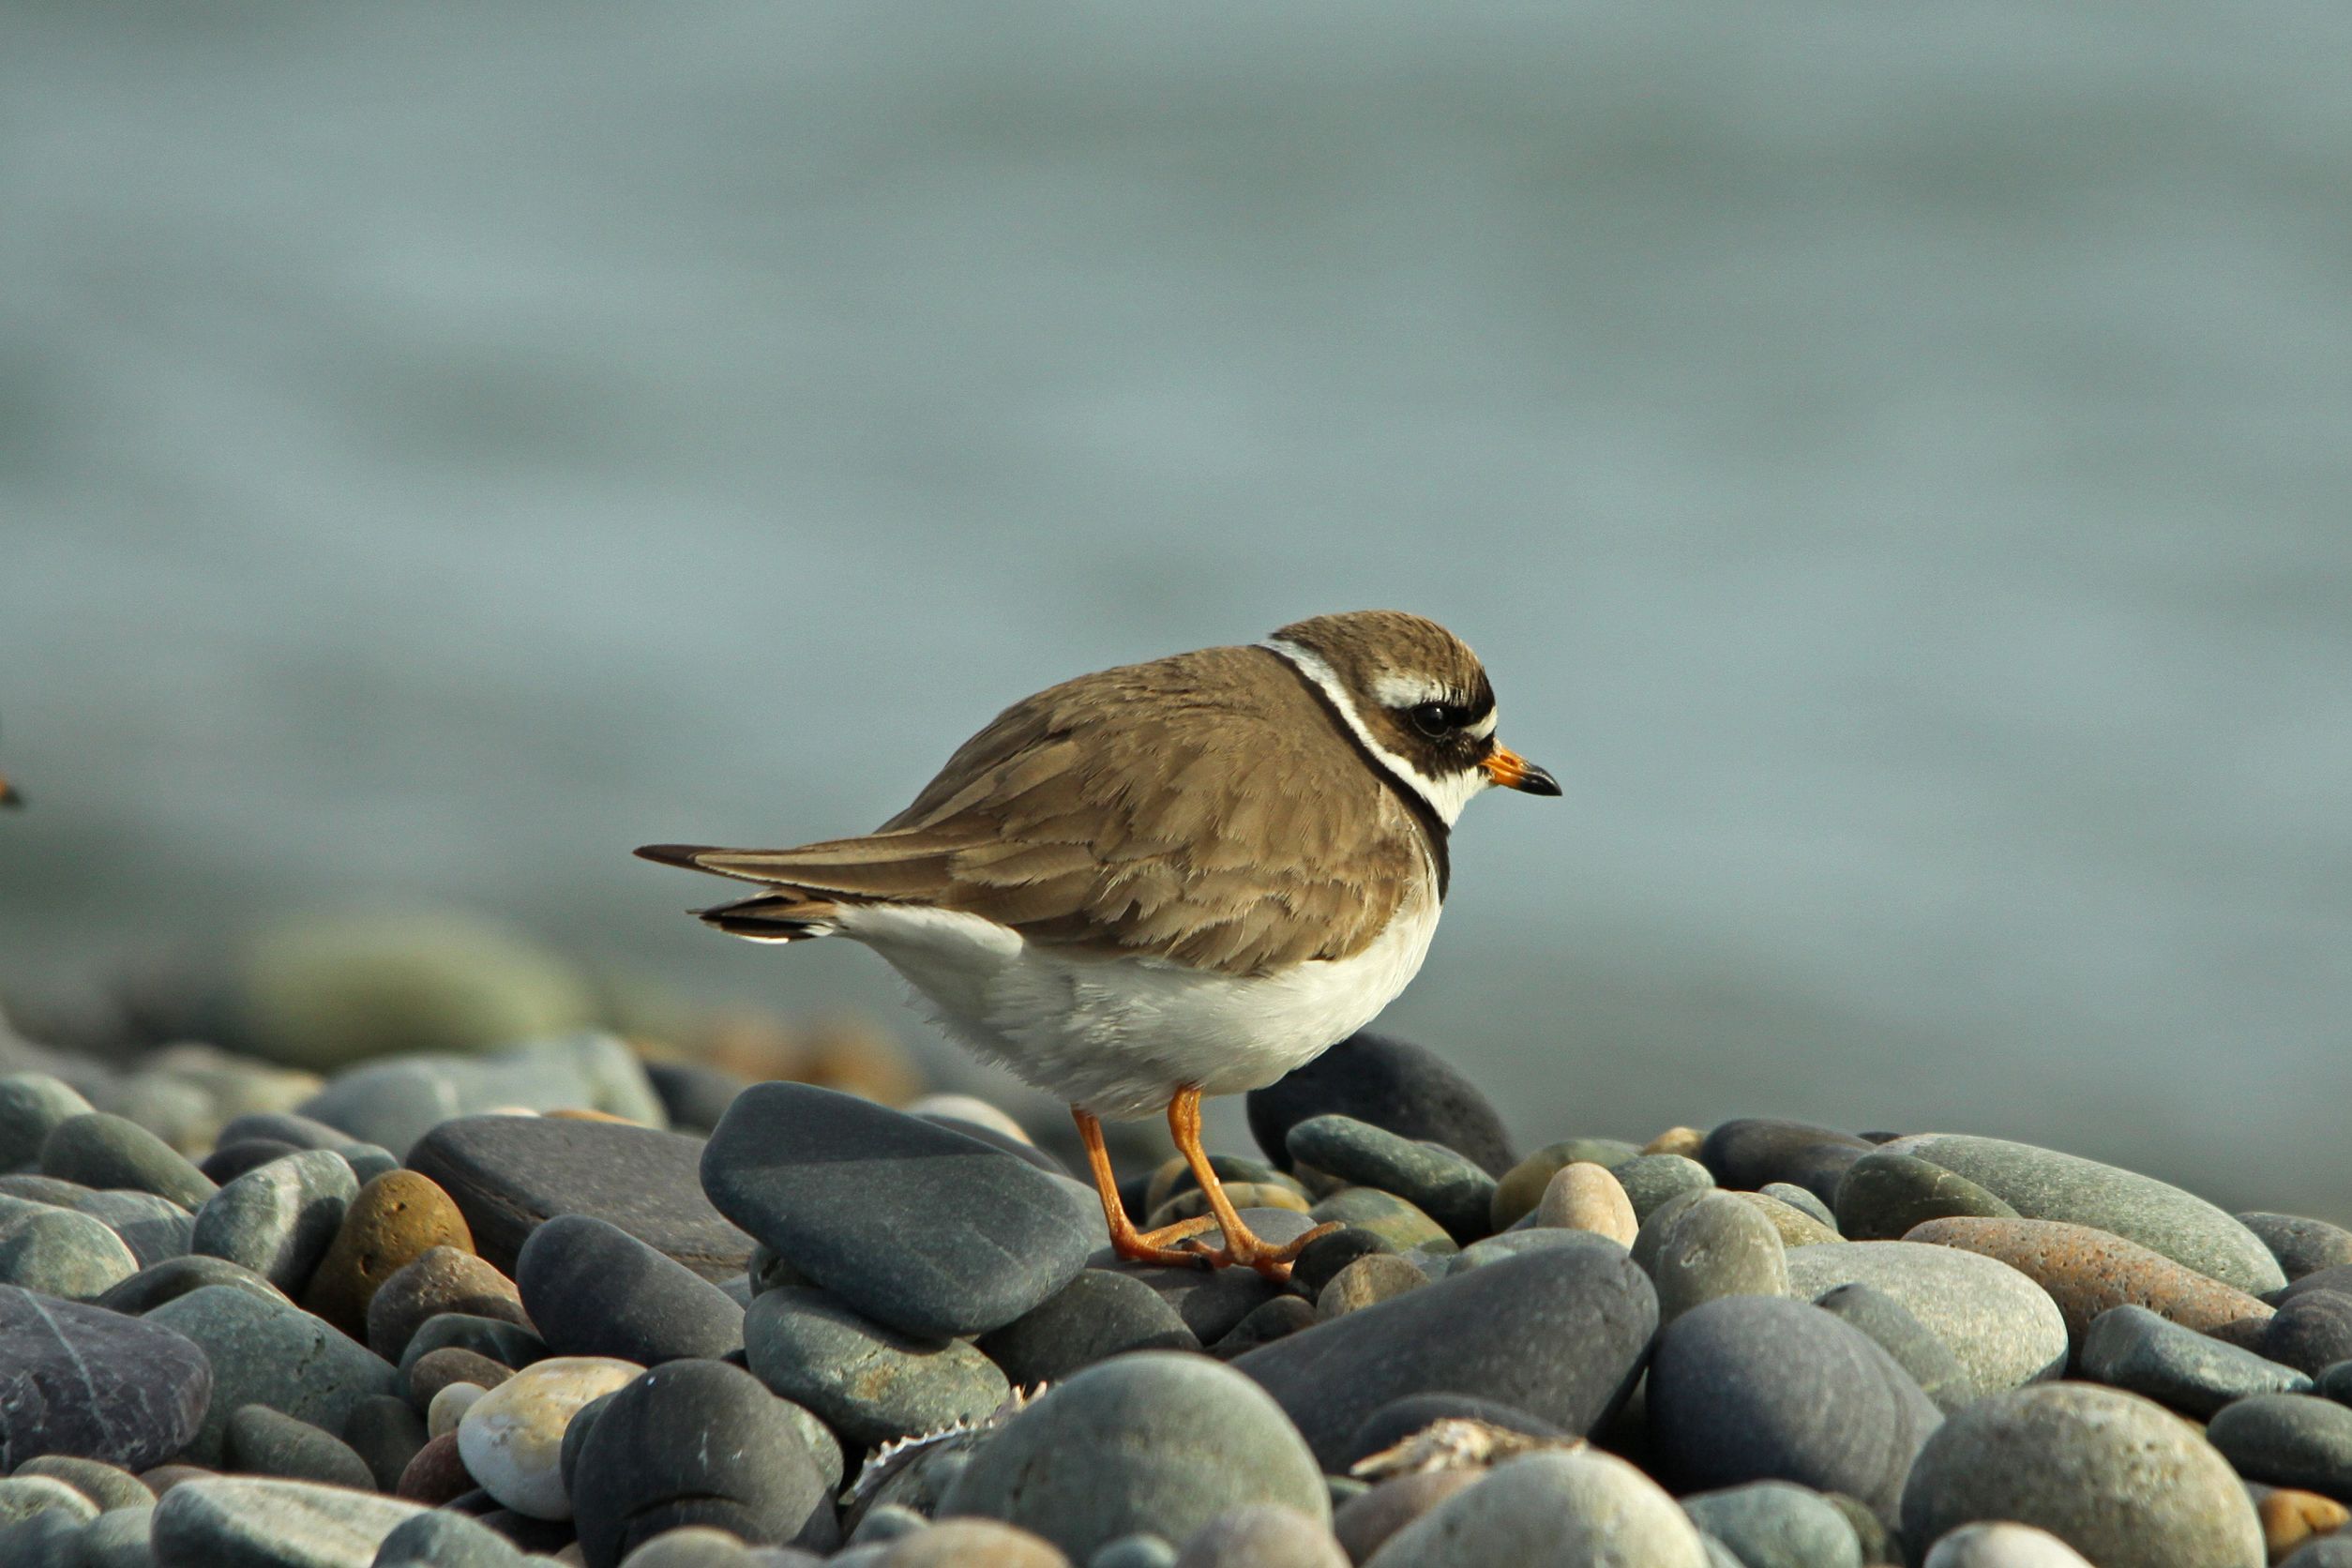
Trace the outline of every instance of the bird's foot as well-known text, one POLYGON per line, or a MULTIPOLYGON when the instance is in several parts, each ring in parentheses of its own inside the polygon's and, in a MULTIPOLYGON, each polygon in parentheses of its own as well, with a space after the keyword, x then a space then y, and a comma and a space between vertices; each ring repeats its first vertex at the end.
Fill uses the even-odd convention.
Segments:
POLYGON ((1115 1228, 1110 1239, 1115 1254, 1125 1260, 1161 1265, 1197 1267, 1214 1266, 1207 1249, 1199 1240, 1200 1233, 1215 1227, 1214 1217, 1206 1214, 1172 1223, 1150 1231, 1138 1231, 1130 1226, 1115 1228))
POLYGON ((1343 1228, 1334 1222, 1319 1225, 1279 1245, 1264 1241, 1243 1226, 1236 1227, 1235 1233, 1225 1236, 1223 1245, 1211 1248, 1203 1239, 1195 1237, 1188 1244, 1212 1267, 1247 1266, 1274 1282, 1288 1283, 1295 1259, 1314 1241, 1343 1228))

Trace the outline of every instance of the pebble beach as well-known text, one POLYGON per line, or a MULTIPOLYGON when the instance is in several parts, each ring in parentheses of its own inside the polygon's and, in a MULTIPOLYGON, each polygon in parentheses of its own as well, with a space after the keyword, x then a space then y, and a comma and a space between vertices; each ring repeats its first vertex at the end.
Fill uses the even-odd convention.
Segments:
MULTIPOLYGON (((2318 1218, 2225 1211, 2148 1175, 1999 1138, 1750 1119, 1515 1147, 1488 1098, 1436 1049, 1367 1033, 1247 1099, 1251 1147, 1217 1151, 1218 1173, 1258 1233, 1276 1242, 1329 1221, 1289 1278, 1117 1260, 1091 1187, 1002 1108, 966 1094, 867 1095, 643 1055, 593 1029, 460 1051, 396 1051, 318 1071, 188 1043, 106 1063, 0 1032, 0 1558, 10 1568, 2338 1568, 2351 1563, 2352 1233, 2318 1218)), ((1153 1226, 1204 1212, 1197 1184, 1171 1159, 1121 1169, 1129 1214, 1153 1226)))

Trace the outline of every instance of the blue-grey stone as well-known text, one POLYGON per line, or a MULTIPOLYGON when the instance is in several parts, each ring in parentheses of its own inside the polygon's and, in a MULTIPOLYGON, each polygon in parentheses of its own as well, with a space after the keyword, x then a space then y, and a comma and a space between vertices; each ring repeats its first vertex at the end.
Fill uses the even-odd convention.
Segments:
POLYGON ((1948 1415, 1975 1397, 1975 1384, 1947 1344, 1893 1297, 1871 1285, 1853 1283, 1833 1288, 1820 1295, 1814 1304, 1867 1335, 1904 1367, 1939 1410, 1948 1415))
POLYGON ((93 1113, 95 1108, 75 1088, 46 1073, 13 1072, 0 1076, 0 1169, 13 1169, 36 1161, 50 1133, 63 1122, 74 1116, 93 1113))
POLYGON ((223 1259, 191 1254, 164 1259, 149 1266, 110 1289, 94 1304, 113 1311, 133 1315, 144 1314, 167 1300, 210 1286, 222 1286, 241 1289, 263 1300, 291 1305, 290 1298, 251 1270, 223 1259))
POLYGON ((1665 1237, 1651 1270, 1662 1319, 1670 1320, 1706 1302, 1730 1295, 1787 1296, 1789 1289, 1784 1244, 1770 1219, 1740 1195, 1709 1191, 1681 1214, 1665 1237))
POLYGON ((1639 1154, 1610 1168, 1631 1202, 1637 1222, 1646 1218, 1662 1204, 1684 1193, 1703 1193, 1716 1184, 1707 1168, 1697 1162, 1675 1153, 1639 1154))
POLYGON ((215 1381, 201 1347, 163 1325, 91 1306, 45 1298, 14 1287, 0 1287, 0 1470, 10 1470, 40 1455, 74 1455, 139 1470, 158 1464, 178 1453, 194 1437, 207 1410, 215 1381))
POLYGON ((1724 1544, 1744 1568, 1862 1568, 1862 1545, 1843 1515, 1814 1490, 1789 1483, 1768 1481, 1683 1498, 1683 1509, 1699 1529, 1724 1544))
POLYGON ((376 1480, 365 1460, 339 1437, 262 1404, 247 1404, 231 1414, 223 1438, 223 1467, 234 1471, 373 1490, 376 1480))
POLYGON ((2283 1286, 2285 1274, 2263 1241, 2226 1212, 2179 1188, 2136 1172, 2028 1144, 1960 1134, 1925 1134, 1901 1138, 1885 1146, 1889 1152, 1912 1154, 1964 1176, 2012 1205, 2021 1217, 2089 1226, 2133 1241, 2206 1275, 2254 1294, 2283 1286))
POLYGON ((1041 1535, 1078 1561, 1115 1539, 1139 1530, 1180 1541, 1220 1514, 1260 1502, 1287 1506, 1327 1527, 1331 1513, 1321 1471, 1296 1429, 1261 1388, 1229 1366, 1179 1352, 1144 1351, 1099 1364, 1062 1383, 987 1439, 949 1489, 939 1514, 996 1518, 1041 1535))
POLYGON ((1414 1394, 1457 1394, 1499 1400, 1580 1436, 1590 1432, 1623 1404, 1640 1372, 1657 1318, 1653 1289, 1620 1247, 1597 1244, 1547 1249, 1479 1268, 1356 1311, 1245 1354, 1231 1364, 1272 1392, 1327 1468, 1336 1469, 1349 1437, 1368 1415, 1393 1400, 1414 1394))
POLYGON ((743 1320, 748 1367, 769 1389, 822 1417, 851 1446, 864 1448, 988 1415, 1006 1400, 1011 1391, 1003 1372, 967 1341, 922 1341, 861 1317, 821 1289, 790 1286, 757 1297, 743 1320))
POLYGON ((20 1287, 50 1296, 77 1301, 92 1301, 138 1272, 138 1261, 126 1244, 98 1220, 76 1212, 10 1199, 0 1211, 0 1284, 20 1287))
POLYGON ((1950 1417, 1922 1449, 1905 1486, 1901 1527, 1912 1561, 1923 1558, 1931 1545, 1960 1526, 1979 1520, 2011 1520, 2045 1530, 2103 1568, 2263 1568, 2268 1557, 2260 1521, 2237 1473, 2193 1426, 2153 1402, 2120 1391, 2083 1382, 2061 1382, 1991 1394, 1950 1417))
POLYGON ((128 1188, 158 1194, 192 1212, 217 1190, 196 1167, 149 1131, 122 1117, 98 1112, 61 1121, 45 1139, 40 1155, 40 1173, 95 1189, 128 1188))
POLYGON ((683 1357, 722 1358, 744 1346, 743 1308, 703 1277, 602 1219, 571 1214, 541 1225, 520 1250, 515 1279, 525 1308, 545 1342, 556 1354, 614 1357, 645 1365, 683 1357))
POLYGON ((526 1568, 527 1560, 520 1548, 495 1530, 460 1513, 439 1508, 403 1521, 384 1538, 369 1568, 526 1568))
POLYGON ((2300 1371, 2177 1323, 2141 1306, 2123 1304, 2100 1314, 2090 1325, 2079 1350, 2080 1374, 2088 1380, 2138 1394, 2203 1420, 2234 1400, 2258 1394, 2310 1392, 2313 1380, 2300 1371))
POLYGON ((1832 1208, 1808 1188, 1787 1182, 1771 1182, 1756 1190, 1760 1196, 1773 1199, 1833 1229, 1839 1229, 1832 1208))
POLYGON ((1288 1130, 1300 1122, 1327 1112, 1346 1115, 1408 1138, 1439 1143, 1458 1153, 1499 1179, 1517 1159, 1500 1115, 1472 1082, 1440 1055, 1411 1043, 1366 1031, 1348 1037, 1274 1083, 1246 1095, 1246 1111, 1252 1136, 1270 1160, 1288 1169, 1288 1130))
POLYGON ((1811 1300, 1842 1284, 1866 1283, 1893 1298, 1947 1345, 1969 1377, 1972 1396, 2063 1374, 2070 1349, 2064 1319, 2047 1293, 2027 1275, 1998 1260, 1951 1247, 1899 1241, 1824 1244, 1788 1249, 1787 1259, 1793 1295, 1811 1300))
POLYGON ((1489 1212, 1497 1181, 1468 1157, 1438 1143, 1413 1140, 1345 1115, 1324 1114, 1293 1124, 1286 1137, 1290 1160, 1358 1185, 1377 1188, 1407 1199, 1438 1222, 1456 1243, 1468 1244, 1490 1232, 1489 1212))
POLYGON ((1745 1118, 1719 1124, 1705 1138, 1698 1157, 1722 1187, 1753 1192, 1778 1181, 1804 1187, 1835 1211, 1838 1186, 1847 1169, 1876 1146, 1851 1134, 1801 1123, 1765 1118, 1745 1118))
POLYGON ((1943 1167, 1907 1153, 1881 1149, 1862 1155, 1847 1169, 1837 1186, 1834 1223, 1846 1240, 1899 1240, 1916 1226, 1933 1219, 1956 1216, 2016 1218, 2016 1209, 1981 1185, 1943 1167))
POLYGON ((1740 1295, 1711 1300, 1666 1324, 1660 1332, 1646 1383, 1646 1415, 1653 1447, 1668 1476, 1688 1488, 1709 1489, 1764 1480, 1783 1480, 1859 1498, 1883 1518, 1892 1518, 1912 1457, 1942 1417, 1901 1365, 1864 1334, 1808 1304, 1768 1296, 1740 1295))
POLYGON ((403 1377, 423 1356, 438 1349, 456 1348, 480 1354, 505 1366, 520 1369, 551 1354, 550 1348, 528 1327, 494 1318, 458 1312, 441 1312, 426 1318, 402 1348, 398 1365, 403 1377))
POLYGON ((1084 1268, 1099 1218, 1068 1184, 984 1143, 847 1094, 802 1084, 767 1082, 739 1094, 712 1136, 701 1162, 704 1189, 720 1211, 856 1313, 911 1334, 933 1339, 987 1332, 1010 1322, 1067 1285, 1084 1268))
POLYGON ((1308 1216, 1317 1224, 1331 1223, 1372 1232, 1401 1251, 1438 1244, 1450 1252, 1455 1244, 1441 1225, 1408 1199, 1375 1187, 1359 1186, 1346 1188, 1316 1201, 1308 1216))
POLYGON ((2234 1216, 2269 1247, 2290 1283, 2325 1269, 2352 1266, 2352 1230, 2316 1218, 2250 1211, 2234 1216))
POLYGON ((204 1202, 195 1214, 190 1249, 200 1254, 223 1258, 253 1270, 289 1294, 301 1290, 334 1239, 360 1184, 344 1158, 330 1151, 305 1151, 269 1162, 231 1181, 204 1202))
POLYGON ((330 1432, 339 1431, 349 1410, 369 1396, 395 1392, 398 1373, 390 1364, 300 1309, 273 1304, 231 1287, 213 1286, 195 1290, 153 1307, 142 1321, 175 1330, 202 1349, 214 1373, 213 1401, 188 1451, 191 1462, 211 1467, 220 1462, 229 1417, 246 1403, 262 1403, 330 1432))
POLYGON ((178 1205, 159 1196, 127 1188, 87 1192, 74 1200, 74 1209, 100 1221, 124 1241, 142 1269, 189 1252, 194 1216, 178 1205))
POLYGON ((1470 1488, 1450 1497, 1389 1537, 1373 1560, 1383 1568, 1492 1568, 1500 1564, 1639 1564, 1643 1568, 1708 1568, 1709 1560, 1699 1532, 1671 1497, 1634 1465, 1597 1449, 1533 1454, 1498 1466, 1470 1488))
POLYGON ((405 1154, 439 1123, 509 1108, 545 1111, 570 1108, 598 1109, 655 1127, 666 1120, 660 1101, 626 1046, 606 1034, 587 1033, 531 1044, 487 1056, 416 1054, 359 1065, 339 1074, 299 1108, 301 1116, 339 1128, 349 1137, 405 1154))
POLYGON ((2262 1326, 2261 1351, 2267 1358, 2313 1375, 2338 1362, 2352 1358, 2352 1295, 2340 1290, 2326 1289, 2297 1293, 2284 1303, 2274 1317, 2262 1326))
POLYGON ((1438 1266, 1431 1277, 1446 1277, 1530 1253, 1563 1247, 1600 1246, 1625 1252, 1614 1241, 1593 1232, 1556 1228, 1537 1228, 1509 1231, 1485 1238, 1438 1259, 1438 1266))
POLYGON ((1018 1388, 1060 1382, 1078 1370, 1116 1354, 1141 1349, 1199 1349, 1199 1342, 1174 1305, 1138 1278, 1092 1267, 1080 1273, 1068 1286, 1020 1318, 979 1339, 978 1346, 1018 1388))
POLYGON ((342 1487, 269 1478, 222 1477, 181 1482, 163 1496, 154 1511, 152 1538, 158 1568, 356 1568, 371 1562, 383 1541, 400 1525, 427 1512, 420 1504, 342 1487))
POLYGON ((2352 1409, 2330 1399, 2309 1395, 2268 1394, 2236 1400, 2216 1413, 2207 1426, 2206 1439, 2246 1479, 2317 1492, 2343 1501, 2352 1501, 2352 1409))

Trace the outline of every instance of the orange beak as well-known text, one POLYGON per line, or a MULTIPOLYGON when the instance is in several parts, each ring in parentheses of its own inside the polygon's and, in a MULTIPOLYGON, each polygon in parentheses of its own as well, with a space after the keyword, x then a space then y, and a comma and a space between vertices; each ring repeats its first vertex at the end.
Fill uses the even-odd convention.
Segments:
POLYGON ((1536 795, 1558 796, 1563 792, 1554 776, 1504 746, 1499 745, 1481 763, 1495 785, 1536 795))

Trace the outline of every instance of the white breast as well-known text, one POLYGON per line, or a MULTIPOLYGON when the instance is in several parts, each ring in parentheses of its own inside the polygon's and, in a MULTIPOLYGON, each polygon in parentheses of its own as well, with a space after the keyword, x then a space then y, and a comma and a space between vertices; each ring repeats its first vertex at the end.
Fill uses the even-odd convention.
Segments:
POLYGON ((1111 1119, 1155 1114, 1185 1084, 1199 1084, 1209 1095, 1237 1093, 1267 1085, 1371 1021, 1414 977, 1425 957, 1440 909, 1433 897, 1411 898, 1369 946, 1347 959, 1308 961, 1260 978, 1192 970, 1156 958, 1075 957, 1066 949, 1031 944, 1011 929, 977 916, 903 905, 843 906, 839 932, 874 948, 932 1004, 942 1023, 967 1044, 1040 1089, 1111 1119))

